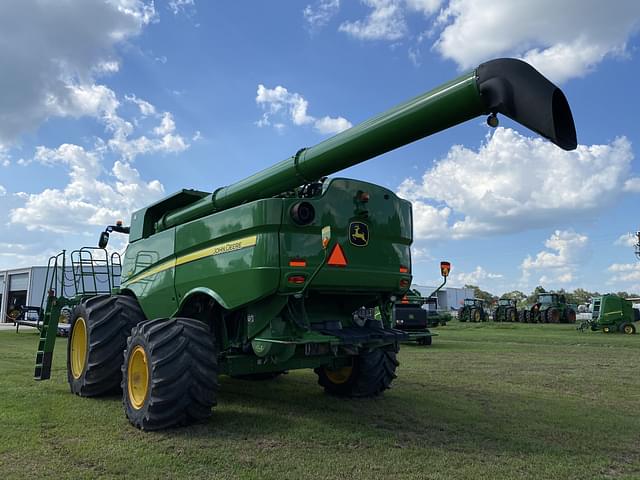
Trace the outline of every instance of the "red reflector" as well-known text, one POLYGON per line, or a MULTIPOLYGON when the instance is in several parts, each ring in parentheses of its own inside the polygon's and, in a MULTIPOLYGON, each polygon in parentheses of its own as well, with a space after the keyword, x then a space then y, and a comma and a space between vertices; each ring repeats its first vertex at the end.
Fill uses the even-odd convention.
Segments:
POLYGON ((301 275, 294 275, 288 277, 288 281, 289 283, 298 284, 302 284, 305 282, 306 278, 305 276, 301 275))
POLYGON ((408 304, 409 302, 407 295, 404 295, 401 301, 402 304, 408 304))
POLYGON ((399 270, 401 274, 402 273, 408 273, 409 271, 409 269, 408 268, 404 266, 400 266, 399 270))
POLYGON ((306 267, 306 261, 304 260, 292 260, 289 262, 289 266, 294 267, 306 267))
POLYGON ((409 280, 405 279, 401 279, 403 280, 400 280, 399 284, 401 288, 405 288, 409 286, 409 280))
POLYGON ((336 244, 331 253, 327 262, 328 265, 339 266, 347 266, 347 261, 342 248, 339 244, 336 244))

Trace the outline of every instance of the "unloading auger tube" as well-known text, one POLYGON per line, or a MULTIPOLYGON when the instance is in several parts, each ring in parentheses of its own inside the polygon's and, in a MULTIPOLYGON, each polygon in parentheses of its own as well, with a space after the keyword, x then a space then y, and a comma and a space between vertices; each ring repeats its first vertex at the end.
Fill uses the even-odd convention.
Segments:
POLYGON ((498 112, 518 122, 566 150, 574 150, 577 144, 575 127, 569 105, 562 91, 527 63, 514 59, 495 59, 482 64, 474 70, 309 148, 302 149, 293 156, 234 184, 219 189, 186 207, 169 212, 156 222, 155 229, 160 231, 218 211, 224 210, 256 199, 272 197, 359 163, 481 115, 490 115, 491 124, 498 112))

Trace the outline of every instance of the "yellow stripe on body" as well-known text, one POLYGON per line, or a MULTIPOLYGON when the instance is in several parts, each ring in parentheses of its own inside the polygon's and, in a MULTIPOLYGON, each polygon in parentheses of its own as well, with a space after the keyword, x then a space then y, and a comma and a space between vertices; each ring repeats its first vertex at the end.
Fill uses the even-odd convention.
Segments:
POLYGON ((158 265, 133 276, 123 283, 122 286, 138 282, 150 276, 172 268, 210 256, 215 256, 240 250, 246 248, 256 246, 258 236, 254 235, 231 241, 198 250, 193 252, 162 263, 158 265))

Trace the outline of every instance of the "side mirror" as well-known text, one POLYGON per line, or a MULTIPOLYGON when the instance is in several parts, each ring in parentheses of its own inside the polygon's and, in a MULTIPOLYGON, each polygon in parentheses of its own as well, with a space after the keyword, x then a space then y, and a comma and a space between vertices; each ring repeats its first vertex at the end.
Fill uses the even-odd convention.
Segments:
POLYGON ((107 231, 102 231, 100 235, 98 243, 98 247, 100 248, 104 248, 107 246, 109 239, 109 232, 107 231))

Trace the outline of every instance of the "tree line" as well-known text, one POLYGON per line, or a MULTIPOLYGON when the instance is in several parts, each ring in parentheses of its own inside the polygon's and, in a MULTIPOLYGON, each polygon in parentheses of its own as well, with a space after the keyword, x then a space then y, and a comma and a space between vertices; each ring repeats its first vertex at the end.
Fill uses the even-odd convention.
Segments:
MULTIPOLYGON (((487 291, 482 290, 477 286, 468 284, 464 287, 473 289, 475 298, 481 299, 490 304, 496 302, 501 298, 508 298, 516 300, 519 307, 536 303, 538 294, 548 292, 541 286, 536 286, 534 290, 528 295, 521 291, 515 290, 505 293, 500 296, 495 295, 487 291)), ((578 288, 572 291, 566 291, 562 289, 554 291, 552 293, 565 294, 568 303, 577 305, 590 303, 591 299, 602 294, 596 291, 592 292, 581 288, 578 288)), ((623 290, 618 292, 606 292, 613 293, 623 298, 640 297, 637 293, 630 293, 623 290)))

